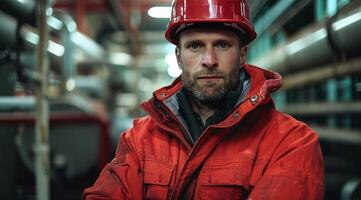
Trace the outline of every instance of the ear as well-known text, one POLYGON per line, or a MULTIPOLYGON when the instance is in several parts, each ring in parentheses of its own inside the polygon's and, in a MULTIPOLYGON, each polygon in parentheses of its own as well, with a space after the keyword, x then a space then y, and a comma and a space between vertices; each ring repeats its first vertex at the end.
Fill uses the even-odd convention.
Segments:
POLYGON ((181 51, 180 47, 176 47, 175 49, 175 53, 178 64, 178 67, 181 69, 183 69, 183 66, 181 61, 180 52, 181 51))
POLYGON ((245 64, 246 60, 247 54, 248 49, 247 46, 243 46, 245 47, 241 47, 240 50, 240 63, 241 65, 245 64))

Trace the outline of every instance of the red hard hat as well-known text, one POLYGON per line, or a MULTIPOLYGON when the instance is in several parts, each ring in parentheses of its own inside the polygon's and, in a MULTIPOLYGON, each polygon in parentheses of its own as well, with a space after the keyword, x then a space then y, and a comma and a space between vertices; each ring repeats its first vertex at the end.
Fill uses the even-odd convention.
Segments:
POLYGON ((255 39, 257 35, 250 20, 250 12, 247 0, 174 0, 172 6, 172 14, 166 30, 165 36, 167 40, 176 45, 177 44, 180 31, 189 26, 192 26, 198 23, 214 23, 221 24, 234 29, 242 34, 242 44, 247 45, 255 39))

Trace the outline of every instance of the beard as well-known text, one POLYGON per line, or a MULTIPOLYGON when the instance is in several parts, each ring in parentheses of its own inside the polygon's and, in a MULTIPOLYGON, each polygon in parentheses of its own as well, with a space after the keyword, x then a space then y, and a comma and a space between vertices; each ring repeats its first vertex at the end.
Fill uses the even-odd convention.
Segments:
POLYGON ((224 73, 216 69, 206 69, 202 71, 196 73, 192 76, 188 71, 183 71, 181 78, 183 82, 185 88, 195 101, 196 100, 202 104, 207 105, 212 107, 216 106, 218 107, 221 102, 225 97, 228 92, 235 88, 239 81, 240 77, 240 68, 236 67, 228 73, 224 73), (210 81, 205 83, 201 84, 197 82, 197 77, 206 76, 204 75, 211 76, 215 76, 222 77, 223 81, 220 83, 215 83, 210 81))

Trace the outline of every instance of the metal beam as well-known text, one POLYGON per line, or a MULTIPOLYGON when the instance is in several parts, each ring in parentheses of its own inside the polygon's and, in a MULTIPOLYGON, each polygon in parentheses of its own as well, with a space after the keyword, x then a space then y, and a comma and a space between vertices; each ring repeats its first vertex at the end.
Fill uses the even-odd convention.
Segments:
POLYGON ((335 77, 342 76, 350 75, 361 72, 361 57, 356 58, 347 62, 339 63, 318 67, 313 69, 307 70, 292 74, 283 76, 283 83, 282 90, 286 90, 305 85, 306 84, 311 84, 315 83, 335 77))
POLYGON ((248 2, 251 4, 249 5, 251 10, 252 16, 256 16, 259 12, 261 9, 267 2, 266 0, 255 0, 248 2))
POLYGON ((21 111, 34 110, 35 108, 35 98, 33 97, 0 97, 0 112, 7 111, 12 111, 16 110, 17 111, 21 111))
POLYGON ((282 107, 280 110, 286 113, 293 115, 312 116, 319 115, 340 114, 356 114, 356 113, 360 114, 361 112, 361 102, 339 102, 337 103, 308 103, 294 104, 282 107))

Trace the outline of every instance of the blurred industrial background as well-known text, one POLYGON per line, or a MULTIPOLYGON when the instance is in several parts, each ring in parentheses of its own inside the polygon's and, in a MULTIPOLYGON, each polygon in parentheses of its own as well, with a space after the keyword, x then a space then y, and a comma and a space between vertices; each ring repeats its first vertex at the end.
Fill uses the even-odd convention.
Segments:
MULTIPOLYGON (((57 199, 80 199, 82 190, 93 183, 101 169, 113 156, 120 132, 131 126, 133 118, 145 115, 138 107, 139 103, 151 97, 154 90, 169 83, 180 74, 174 55, 174 46, 168 43, 163 37, 170 12, 170 0, 2 0, 0 6, 0 199, 10 200, 14 199, 25 200, 35 199, 36 195, 57 199)), ((280 73, 284 79, 283 89, 274 95, 277 108, 309 124, 319 133, 326 166, 326 199, 361 199, 360 181, 361 177, 361 0, 249 0, 258 39, 249 46, 248 62, 280 73)))

